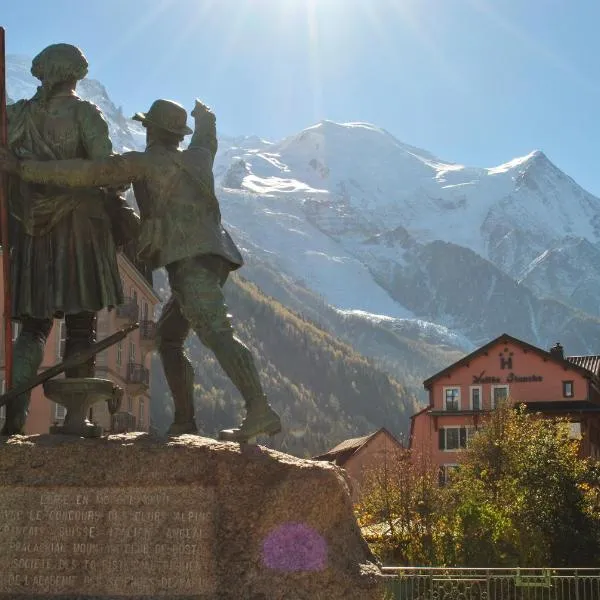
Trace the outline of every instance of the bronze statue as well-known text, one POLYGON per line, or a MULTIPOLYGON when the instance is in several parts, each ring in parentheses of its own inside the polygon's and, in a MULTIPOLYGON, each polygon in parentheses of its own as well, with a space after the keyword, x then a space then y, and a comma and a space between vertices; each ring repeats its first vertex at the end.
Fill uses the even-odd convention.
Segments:
POLYGON ((191 327, 203 343, 213 351, 219 363, 244 397, 247 414, 240 427, 221 431, 219 439, 243 442, 260 434, 275 434, 281 430, 281 421, 267 401, 250 351, 234 334, 223 296, 222 288, 230 272, 244 264, 240 253, 222 224, 219 204, 215 195, 212 169, 217 147, 215 115, 198 100, 192 113, 195 119, 195 130, 189 147, 182 152, 178 147, 184 136, 193 132, 186 125, 186 113, 183 107, 172 101, 156 100, 147 113, 138 113, 133 117, 142 122, 147 131, 147 145, 144 153, 134 152, 95 161, 75 160, 48 162, 15 159, 8 152, 0 152, 0 168, 16 173, 24 181, 51 185, 84 186, 119 185, 132 181, 141 216, 141 230, 138 245, 142 257, 155 268, 166 266, 172 293, 157 324, 157 343, 166 377, 174 399, 175 417, 170 429, 173 434, 197 432, 193 402, 193 369, 182 347, 191 327))
MULTIPOLYGON (((55 318, 64 318, 66 323, 66 341, 63 359, 89 347, 95 340, 97 311, 123 303, 123 298, 112 231, 111 215, 120 226, 124 200, 112 192, 91 186, 75 189, 53 184, 36 184, 12 177, 9 182, 9 202, 11 217, 10 243, 11 247, 12 317, 22 325, 14 347, 13 383, 15 387, 33 377, 40 367, 45 344, 55 318)), ((88 63, 81 51, 73 45, 57 44, 45 48, 32 62, 31 73, 42 82, 33 98, 7 106, 9 148, 20 158, 43 161, 78 158, 98 159, 110 156, 112 151, 107 124, 96 106, 79 98, 75 91, 77 81, 86 76, 88 63)), ((23 432, 30 392, 8 401, 3 435, 9 435, 23 432)), ((86 364, 67 370, 66 377, 93 377, 95 364, 92 358, 86 364)))

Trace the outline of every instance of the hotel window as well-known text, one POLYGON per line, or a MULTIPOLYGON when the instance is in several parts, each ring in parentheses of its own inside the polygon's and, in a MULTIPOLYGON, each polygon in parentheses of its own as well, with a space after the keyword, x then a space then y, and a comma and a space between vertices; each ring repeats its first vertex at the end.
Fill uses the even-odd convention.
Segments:
POLYGON ((482 390, 481 386, 470 386, 470 409, 473 411, 478 411, 482 410, 482 390))
POLYGON ((457 451, 466 448, 467 444, 468 433, 466 427, 444 427, 439 429, 439 449, 445 451, 457 451))
POLYGON ((136 347, 134 343, 130 341, 129 348, 129 358, 128 362, 131 364, 135 363, 136 355, 136 347))
POLYGON ((16 341, 20 331, 20 323, 17 323, 13 322, 12 325, 12 342, 16 341))
POLYGON ((128 412, 131 414, 133 414, 133 401, 132 397, 128 395, 128 412))
POLYGON ((571 422, 568 424, 569 430, 569 438, 573 439, 582 440, 582 433, 581 422, 571 422))
POLYGON ((567 381, 563 381, 562 383, 563 389, 563 397, 568 398, 572 398, 574 395, 574 382, 571 380, 567 381))
POLYGON ((491 405, 492 409, 496 408, 499 404, 507 399, 509 394, 509 386, 505 385, 493 385, 491 389, 491 405))
POLYGON ((458 464, 445 464, 440 466, 439 473, 439 485, 442 486, 446 485, 451 479, 452 475, 458 468, 458 464))
POLYGON ((66 408, 60 404, 54 403, 54 416, 55 420, 60 422, 64 421, 64 420, 66 416, 66 408))
POLYGON ((148 303, 144 301, 143 306, 142 316, 142 320, 147 321, 148 319, 148 311, 149 311, 148 307, 148 303))
POLYGON ((456 387, 444 387, 444 410, 449 411, 458 411, 460 408, 460 388, 456 387))
POLYGON ((118 342, 116 350, 116 364, 119 368, 122 364, 122 357, 123 345, 122 340, 118 342))
POLYGON ((61 360, 64 356, 65 347, 66 341, 66 325, 64 319, 59 322, 58 338, 57 341, 57 357, 61 360))
POLYGON ((139 403, 139 425, 140 429, 142 429, 144 425, 145 417, 145 403, 143 398, 140 398, 139 403))

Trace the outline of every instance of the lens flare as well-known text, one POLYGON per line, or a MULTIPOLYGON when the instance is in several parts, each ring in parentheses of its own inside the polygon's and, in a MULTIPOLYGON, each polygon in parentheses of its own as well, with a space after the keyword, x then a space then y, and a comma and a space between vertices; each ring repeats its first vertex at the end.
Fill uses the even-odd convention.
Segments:
POLYGON ((285 572, 320 571, 325 569, 327 565, 327 542, 319 533, 304 523, 287 523, 278 527, 268 534, 263 544, 263 562, 267 568, 285 572))

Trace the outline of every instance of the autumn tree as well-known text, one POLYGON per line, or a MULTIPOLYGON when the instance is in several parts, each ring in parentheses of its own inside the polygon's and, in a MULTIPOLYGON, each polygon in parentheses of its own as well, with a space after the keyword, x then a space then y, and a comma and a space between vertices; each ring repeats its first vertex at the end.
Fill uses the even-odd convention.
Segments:
POLYGON ((440 512, 438 504, 439 492, 437 476, 437 470, 425 456, 412 454, 408 450, 373 471, 366 477, 363 494, 356 510, 359 523, 365 527, 364 531, 376 555, 385 562, 391 564, 432 564, 436 561, 434 537, 438 516, 440 512))
POLYGON ((471 566, 519 566, 523 567, 562 566, 582 566, 597 564, 600 544, 600 519, 595 505, 597 498, 592 464, 579 456, 580 441, 571 437, 569 423, 560 419, 550 419, 527 412, 524 407, 511 408, 508 403, 492 412, 487 422, 473 438, 451 483, 444 491, 446 512, 442 519, 445 542, 444 555, 448 564, 471 566))
POLYGON ((387 465, 372 474, 371 485, 357 509, 357 516, 375 552, 388 564, 484 567, 556 567, 597 565, 600 558, 600 465, 579 456, 580 440, 572 439, 568 422, 526 412, 524 407, 513 408, 507 403, 493 411, 472 438, 462 456, 461 464, 453 473, 447 486, 438 487, 436 470, 424 457, 412 456, 408 450, 395 465, 387 465))

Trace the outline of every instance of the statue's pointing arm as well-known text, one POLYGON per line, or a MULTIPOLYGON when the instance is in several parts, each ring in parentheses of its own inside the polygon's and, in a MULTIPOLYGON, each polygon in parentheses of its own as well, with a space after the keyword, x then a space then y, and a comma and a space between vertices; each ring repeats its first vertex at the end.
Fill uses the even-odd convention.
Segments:
POLYGON ((209 107, 198 100, 196 100, 195 106, 191 113, 195 120, 195 129, 188 149, 193 150, 202 148, 210 152, 213 160, 217 150, 216 117, 209 107))

